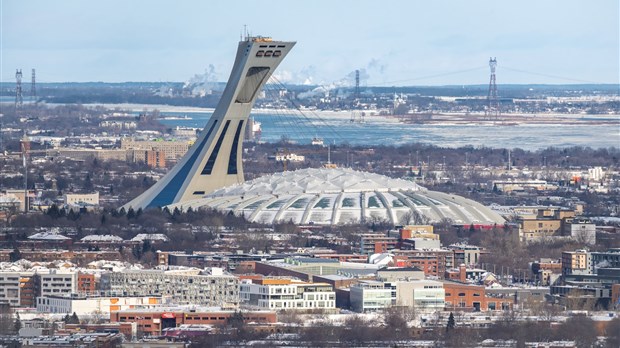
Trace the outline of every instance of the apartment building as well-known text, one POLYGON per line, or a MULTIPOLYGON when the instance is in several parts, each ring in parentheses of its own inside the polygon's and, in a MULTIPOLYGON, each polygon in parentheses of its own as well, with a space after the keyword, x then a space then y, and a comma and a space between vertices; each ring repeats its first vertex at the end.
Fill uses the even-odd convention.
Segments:
POLYGON ((102 274, 100 282, 101 291, 106 294, 121 296, 161 296, 176 304, 192 304, 206 306, 231 307, 237 307, 239 303, 239 279, 233 276, 221 273, 221 269, 209 275, 197 270, 179 271, 147 270, 137 271, 133 270, 102 274))
POLYGON ((477 246, 473 245, 461 244, 452 244, 447 248, 454 251, 454 261, 456 265, 464 264, 468 266, 473 266, 478 265, 480 258, 481 254, 484 252, 482 247, 477 246))
POLYGON ((383 234, 369 234, 362 234, 360 237, 360 253, 363 254, 369 255, 377 253, 384 253, 395 249, 398 243, 398 239, 394 237, 390 237, 383 234))
POLYGON ((566 251, 562 252, 561 262, 562 266, 562 273, 565 277, 566 275, 579 274, 584 275, 593 273, 592 267, 591 254, 586 250, 579 250, 575 251, 566 251))
POLYGON ((332 285, 325 283, 309 283, 283 278, 262 278, 260 279, 246 279, 240 286, 240 298, 243 303, 271 310, 299 310, 322 309, 334 309, 336 305, 336 295, 332 285))
POLYGON ((444 276, 446 270, 452 268, 455 264, 453 251, 444 249, 432 249, 428 250, 393 250, 395 267, 416 267, 422 270, 426 276, 436 276, 440 278, 444 276))
POLYGON ((124 138, 121 141, 121 150, 132 150, 155 151, 163 153, 164 160, 176 160, 180 158, 188 151, 190 144, 188 141, 141 141, 124 138))
POLYGON ((12 272, 2 272, 0 275, 0 304, 7 304, 14 307, 20 306, 20 277, 21 279, 20 273, 12 272))
POLYGON ((50 296, 69 296, 77 292, 78 282, 78 272, 60 273, 55 270, 50 270, 50 274, 44 274, 38 275, 38 286, 39 288, 38 295, 43 297, 50 296))
POLYGON ((591 260, 593 268, 597 269, 600 268, 620 268, 620 248, 611 248, 606 251, 602 252, 591 252, 591 260))

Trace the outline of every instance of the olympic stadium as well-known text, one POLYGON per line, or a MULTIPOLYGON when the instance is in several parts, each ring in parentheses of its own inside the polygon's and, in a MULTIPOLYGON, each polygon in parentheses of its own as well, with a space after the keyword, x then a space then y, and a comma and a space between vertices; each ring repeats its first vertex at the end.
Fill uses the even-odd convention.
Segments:
POLYGON ((253 105, 260 90, 277 67, 294 46, 295 42, 275 41, 267 37, 248 37, 238 43, 237 55, 228 82, 220 100, 210 119, 194 144, 180 161, 162 178, 147 190, 123 206, 127 209, 170 208, 188 209, 211 208, 245 217, 249 221, 268 224, 288 221, 298 224, 330 225, 384 221, 394 224, 432 223, 447 219, 459 225, 480 224, 488 225, 505 223, 503 218, 477 202, 458 196, 428 190, 410 181, 349 169, 335 168, 307 169, 270 175, 246 182, 244 178, 242 158, 244 131, 253 105))
POLYGON ((195 209, 208 207, 227 213, 231 212, 238 216, 243 216, 251 222, 270 224, 281 222, 291 222, 297 224, 310 224, 331 225, 377 221, 385 221, 395 225, 412 223, 417 219, 426 223, 438 222, 446 218, 459 225, 480 224, 490 225, 504 223, 504 219, 488 208, 474 201, 458 196, 428 190, 410 181, 390 178, 382 175, 342 168, 321 168, 319 169, 306 169, 275 174, 217 190, 201 198, 172 205, 168 208, 195 209))

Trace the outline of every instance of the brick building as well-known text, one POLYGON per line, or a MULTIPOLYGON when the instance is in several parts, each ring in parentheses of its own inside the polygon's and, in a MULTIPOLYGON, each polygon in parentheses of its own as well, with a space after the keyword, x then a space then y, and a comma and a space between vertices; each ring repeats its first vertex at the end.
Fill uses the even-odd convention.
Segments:
POLYGON ((512 308, 514 302, 514 298, 493 297, 488 295, 484 286, 472 285, 449 281, 443 281, 445 292, 445 302, 446 310, 456 309, 480 311, 495 310, 503 310, 512 308))
POLYGON ((436 276, 443 279, 446 270, 454 266, 454 254, 452 250, 435 249, 433 250, 394 250, 393 252, 395 256, 393 258, 395 266, 400 267, 416 267, 422 270, 426 276, 436 276))
MULTIPOLYGON (((238 312, 231 310, 224 310, 216 308, 202 308, 200 307, 191 309, 175 307, 173 308, 141 309, 114 311, 110 313, 110 320, 112 323, 119 322, 135 322, 137 326, 138 331, 145 335, 156 336, 161 335, 164 328, 175 328, 182 324, 204 324, 216 326, 223 326, 228 324, 230 318, 238 312)), ((271 311, 243 311, 242 314, 244 323, 253 323, 272 324, 277 321, 276 313, 271 311)), ((131 337, 131 332, 127 333, 123 333, 131 337)))

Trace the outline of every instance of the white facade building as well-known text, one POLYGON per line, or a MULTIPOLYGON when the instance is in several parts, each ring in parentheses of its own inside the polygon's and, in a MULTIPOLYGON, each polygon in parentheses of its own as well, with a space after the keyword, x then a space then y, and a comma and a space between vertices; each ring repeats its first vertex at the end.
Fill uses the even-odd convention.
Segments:
POLYGON ((445 306, 445 291, 441 282, 430 280, 417 280, 413 281, 400 281, 396 283, 396 304, 399 306, 415 307, 417 309, 428 309, 432 310, 443 309, 445 306))
POLYGON ((298 310, 321 309, 335 309, 335 293, 331 285, 324 283, 311 283, 299 282, 288 279, 260 279, 253 282, 246 281, 240 285, 240 298, 243 303, 266 309, 275 310, 298 310))
POLYGON ((20 306, 20 273, 14 272, 0 272, 0 304, 8 304, 11 306, 20 306))
POLYGON ((565 234, 570 235, 574 239, 579 242, 583 242, 590 245, 596 245, 596 225, 586 218, 575 217, 567 220, 565 226, 565 230, 566 228, 565 234))
POLYGON ((57 297, 55 296, 37 297, 36 306, 37 312, 48 313, 76 313, 77 316, 92 314, 101 314, 109 316, 110 312, 128 309, 141 308, 150 308, 160 306, 162 302, 161 297, 107 297, 85 298, 57 297))
POLYGON ((99 191, 94 193, 86 194, 65 194, 64 198, 65 204, 70 205, 99 205, 99 191))
POLYGON ((351 308, 355 311, 360 313, 374 311, 392 306, 396 304, 396 287, 390 283, 369 280, 367 281, 361 281, 360 283, 352 285, 350 289, 350 298, 351 308))
POLYGON ((275 156, 275 160, 279 162, 289 161, 290 162, 301 162, 305 161, 305 156, 292 153, 288 153, 290 154, 280 154, 275 156))
POLYGON ((68 273, 56 273, 55 270, 50 270, 51 274, 44 274, 40 275, 40 295, 44 297, 47 296, 70 296, 72 294, 77 292, 77 282, 78 272, 68 273))
POLYGON ((441 282, 429 280, 412 280, 408 281, 385 282, 375 281, 363 281, 350 287, 350 301, 352 309, 357 312, 367 312, 379 310, 392 306, 404 306, 424 310, 424 309, 433 310, 441 309, 445 307, 445 291, 441 282))

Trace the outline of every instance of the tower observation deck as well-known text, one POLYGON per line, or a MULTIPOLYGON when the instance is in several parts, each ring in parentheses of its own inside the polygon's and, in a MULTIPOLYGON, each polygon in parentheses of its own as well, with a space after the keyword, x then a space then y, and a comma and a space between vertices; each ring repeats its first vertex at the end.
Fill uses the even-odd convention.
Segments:
POLYGON ((244 181, 242 161, 242 147, 245 127, 252 107, 260 90, 280 63, 296 43, 294 42, 275 41, 266 37, 248 37, 244 40, 239 42, 235 61, 223 94, 214 112, 196 141, 181 160, 162 178, 145 192, 123 206, 126 209, 144 209, 152 207, 161 207, 201 197, 217 189, 244 181))

